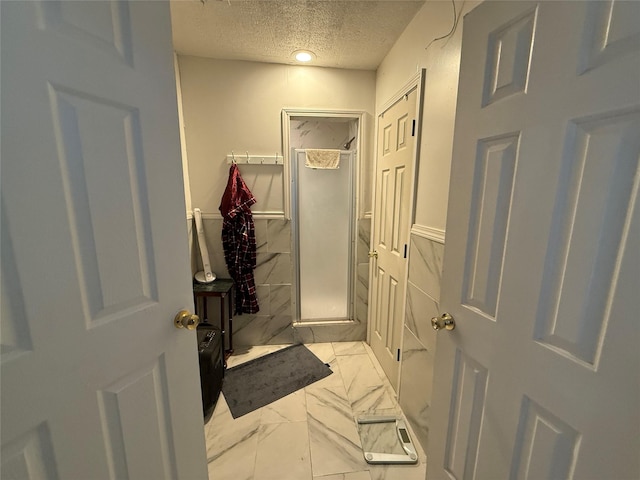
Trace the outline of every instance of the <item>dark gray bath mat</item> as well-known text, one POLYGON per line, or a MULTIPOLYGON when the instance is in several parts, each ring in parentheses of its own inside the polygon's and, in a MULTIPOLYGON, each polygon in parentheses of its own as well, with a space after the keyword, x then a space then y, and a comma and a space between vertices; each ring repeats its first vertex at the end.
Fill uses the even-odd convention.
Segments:
POLYGON ((237 418, 273 402, 319 380, 333 373, 330 368, 319 359, 303 345, 297 344, 280 350, 229 369, 225 373, 222 391, 233 418, 237 418))

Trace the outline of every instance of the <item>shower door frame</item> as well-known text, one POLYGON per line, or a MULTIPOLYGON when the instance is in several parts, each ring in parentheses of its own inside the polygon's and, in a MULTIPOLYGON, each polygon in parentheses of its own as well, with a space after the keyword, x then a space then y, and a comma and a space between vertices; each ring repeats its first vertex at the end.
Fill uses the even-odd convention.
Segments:
MULTIPOLYGON (((356 152, 341 150, 341 157, 348 154, 350 156, 348 170, 349 183, 348 187, 349 205, 348 211, 349 215, 349 226, 348 231, 349 243, 348 254, 349 262, 347 272, 348 279, 347 304, 347 316, 343 318, 319 318, 312 320, 303 320, 302 315, 302 292, 300 252, 299 207, 299 177, 298 154, 303 153, 304 149, 292 149, 291 161, 292 173, 291 189, 292 203, 292 217, 291 221, 293 262, 293 285, 294 291, 293 302, 294 323, 305 326, 341 322, 352 322, 355 314, 354 300, 355 296, 355 243, 356 239, 355 232, 355 190, 354 186, 355 176, 355 164, 357 157, 356 152)), ((340 165, 344 165, 343 159, 340 165)))
POLYGON ((284 163, 284 177, 289 187, 285 188, 284 203, 285 217, 291 222, 293 279, 292 312, 294 326, 322 326, 355 323, 355 291, 357 278, 356 257, 357 222, 360 209, 361 167, 363 132, 364 111, 331 110, 283 109, 282 114, 283 147, 284 163), (301 321, 299 241, 297 211, 297 192, 298 184, 296 163, 297 159, 296 149, 291 147, 290 133, 292 120, 299 117, 306 117, 313 119, 337 118, 347 120, 355 121, 357 125, 357 132, 354 149, 348 151, 354 154, 350 167, 350 182, 349 187, 352 199, 350 209, 350 225, 349 266, 348 273, 349 277, 347 318, 341 319, 318 319, 314 321, 301 321))

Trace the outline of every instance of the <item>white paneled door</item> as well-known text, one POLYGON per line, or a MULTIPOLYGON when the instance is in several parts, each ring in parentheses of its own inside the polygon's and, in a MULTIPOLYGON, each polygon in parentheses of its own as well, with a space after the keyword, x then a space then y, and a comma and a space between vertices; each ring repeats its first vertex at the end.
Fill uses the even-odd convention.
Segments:
POLYGON ((168 2, 112 2, 2 1, 1 5, 2 65, 2 223, 1 478, 95 479, 100 478, 159 479, 163 478, 200 479, 207 477, 195 332, 175 329, 172 319, 179 310, 192 307, 169 10, 168 2))
POLYGON ((373 248, 371 261, 373 265, 370 336, 371 347, 393 387, 397 389, 406 284, 406 271, 414 178, 413 163, 415 153, 416 111, 417 88, 416 87, 380 115, 378 122, 378 146, 375 187, 376 195, 373 224, 373 248))
POLYGON ((628 479, 640 477, 640 322, 640 211, 638 203, 640 140, 640 2, 484 2, 465 18, 446 241, 441 309, 455 317, 455 330, 439 330, 429 446, 428 479, 628 479))

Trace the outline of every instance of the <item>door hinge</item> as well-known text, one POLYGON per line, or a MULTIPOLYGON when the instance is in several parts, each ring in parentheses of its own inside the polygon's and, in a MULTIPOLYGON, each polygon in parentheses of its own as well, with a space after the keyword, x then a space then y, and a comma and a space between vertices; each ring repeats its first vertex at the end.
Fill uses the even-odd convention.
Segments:
POLYGON ((404 257, 406 260, 407 256, 407 244, 405 244, 404 247, 404 257))
POLYGON ((397 349, 397 360, 399 363, 400 359, 400 349, 397 349))
POLYGON ((415 130, 416 122, 415 118, 412 122, 412 137, 415 136, 415 130))

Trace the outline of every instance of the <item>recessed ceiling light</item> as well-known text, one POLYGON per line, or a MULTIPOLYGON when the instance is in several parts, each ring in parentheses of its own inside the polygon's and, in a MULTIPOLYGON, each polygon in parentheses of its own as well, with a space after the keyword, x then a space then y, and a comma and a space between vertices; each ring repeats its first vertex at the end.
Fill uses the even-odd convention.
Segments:
POLYGON ((305 50, 297 50, 292 54, 297 61, 305 63, 312 61, 315 57, 315 55, 313 52, 305 50))

